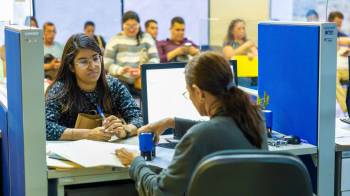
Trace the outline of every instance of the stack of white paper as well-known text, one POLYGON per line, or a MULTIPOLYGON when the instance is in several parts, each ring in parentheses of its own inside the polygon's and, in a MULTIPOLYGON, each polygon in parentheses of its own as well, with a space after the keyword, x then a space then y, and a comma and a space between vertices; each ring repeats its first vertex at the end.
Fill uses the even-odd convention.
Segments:
POLYGON ((52 143, 48 143, 47 148, 47 153, 52 154, 56 154, 54 155, 70 161, 79 165, 83 167, 98 167, 105 166, 120 167, 124 167, 116 156, 115 154, 115 150, 121 148, 125 148, 131 151, 138 152, 138 147, 133 145, 111 143, 86 140, 78 140, 80 141, 66 142, 52 143))

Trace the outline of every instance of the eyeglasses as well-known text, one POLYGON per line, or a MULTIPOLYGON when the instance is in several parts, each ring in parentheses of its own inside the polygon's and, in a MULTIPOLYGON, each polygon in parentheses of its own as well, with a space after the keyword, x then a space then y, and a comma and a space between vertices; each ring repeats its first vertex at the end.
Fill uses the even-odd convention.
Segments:
POLYGON ((100 55, 95 55, 90 58, 82 58, 78 59, 76 63, 75 64, 82 68, 87 68, 90 64, 99 65, 101 64, 102 60, 102 56, 100 55))
POLYGON ((139 26, 139 24, 131 24, 133 25, 128 24, 124 24, 126 28, 130 29, 131 28, 138 28, 139 26))
POLYGON ((182 94, 185 99, 189 99, 190 98, 189 95, 188 91, 184 91, 182 94))

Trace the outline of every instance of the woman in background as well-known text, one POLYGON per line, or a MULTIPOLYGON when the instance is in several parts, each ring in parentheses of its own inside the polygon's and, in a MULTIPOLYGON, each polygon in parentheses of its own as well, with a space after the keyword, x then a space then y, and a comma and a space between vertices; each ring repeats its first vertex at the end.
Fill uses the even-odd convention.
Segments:
POLYGON ((135 83, 140 77, 140 70, 139 66, 145 63, 159 63, 158 51, 157 50, 154 39, 147 33, 143 33, 141 30, 139 17, 136 13, 132 11, 128 11, 122 16, 123 31, 112 37, 110 41, 107 44, 106 49, 104 54, 105 68, 108 73, 113 76, 117 77, 126 84, 132 94, 137 95, 139 94, 138 90, 134 88, 135 83))
POLYGON ((236 20, 232 20, 227 31, 227 33, 223 46, 223 51, 227 59, 231 59, 236 55, 246 55, 250 57, 258 56, 257 55, 258 53, 256 44, 252 41, 248 39, 247 40, 246 31, 246 24, 244 20, 240 19, 234 19, 236 20))

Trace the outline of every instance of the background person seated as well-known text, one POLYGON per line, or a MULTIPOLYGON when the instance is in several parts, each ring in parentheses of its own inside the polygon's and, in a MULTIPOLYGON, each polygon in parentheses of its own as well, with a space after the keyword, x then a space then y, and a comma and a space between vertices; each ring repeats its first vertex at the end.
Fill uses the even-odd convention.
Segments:
POLYGON ((84 31, 85 35, 86 35, 94 39, 98 44, 102 51, 102 53, 104 52, 106 45, 106 43, 102 36, 98 35, 95 35, 95 26, 94 22, 90 21, 86 21, 88 22, 85 22, 84 27, 84 31))
POLYGON ((70 37, 65 46, 62 58, 62 65, 59 70, 56 80, 49 86, 46 92, 45 106, 46 110, 46 133, 47 140, 77 140, 81 139, 100 140, 106 141, 110 140, 112 135, 116 135, 119 138, 126 138, 129 136, 136 135, 136 129, 142 125, 142 120, 141 113, 130 93, 120 81, 113 77, 106 77, 100 48, 93 39, 83 34, 77 34, 70 37), (101 126, 89 129, 82 127, 75 127, 76 121, 78 114, 97 114, 98 109, 103 111, 106 115, 101 126), (121 119, 122 117, 126 122, 125 124, 121 119), (110 114, 109 118, 106 114, 110 114))
POLYGON ((236 20, 232 20, 228 28, 226 37, 224 41, 223 48, 224 46, 223 51, 227 59, 231 59, 236 55, 246 55, 250 57, 254 57, 258 55, 258 52, 256 44, 252 41, 247 38, 246 33, 246 28, 245 21, 241 19, 234 19, 236 20))
POLYGON ((157 50, 154 39, 147 33, 142 33, 140 25, 140 20, 137 14, 132 11, 128 11, 122 16, 123 31, 112 37, 110 41, 107 44, 106 49, 104 55, 105 68, 108 73, 113 76, 117 77, 125 83, 130 91, 134 95, 139 95, 139 89, 140 87, 139 82, 135 85, 135 81, 141 81, 140 80, 140 68, 139 66, 145 63, 159 63, 159 59, 157 50))
POLYGON ((62 55, 63 49, 62 45, 59 43, 55 41, 56 32, 56 28, 54 24, 50 22, 46 22, 43 26, 44 44, 44 56, 49 55, 47 54, 53 55, 54 59, 50 61, 46 61, 44 64, 45 75, 51 77, 49 78, 54 79, 56 75, 61 63, 60 60, 62 55))
POLYGON ((146 21, 145 24, 145 31, 151 35, 153 39, 157 42, 158 30, 158 25, 157 21, 153 19, 150 19, 146 21))
POLYGON ((186 62, 192 57, 199 54, 200 50, 199 50, 197 45, 190 40, 188 40, 185 36, 185 22, 183 18, 179 17, 174 17, 171 21, 170 34, 170 38, 167 39, 162 41, 159 41, 157 45, 161 62, 186 62))
POLYGON ((319 21, 319 16, 317 12, 313 9, 309 10, 308 11, 306 14, 306 21, 309 22, 315 22, 319 21))
POLYGON ((346 89, 348 89, 341 84, 345 84, 347 85, 349 81, 349 64, 348 57, 350 53, 350 51, 349 47, 339 47, 338 45, 337 54, 337 63, 336 82, 336 99, 342 111, 342 113, 346 113, 347 112, 346 99, 346 89))
POLYGON ((347 37, 348 35, 343 32, 342 29, 342 25, 344 17, 344 16, 341 12, 337 11, 334 11, 330 13, 328 17, 328 21, 331 22, 335 22, 338 30, 338 35, 336 36, 341 37, 347 37))

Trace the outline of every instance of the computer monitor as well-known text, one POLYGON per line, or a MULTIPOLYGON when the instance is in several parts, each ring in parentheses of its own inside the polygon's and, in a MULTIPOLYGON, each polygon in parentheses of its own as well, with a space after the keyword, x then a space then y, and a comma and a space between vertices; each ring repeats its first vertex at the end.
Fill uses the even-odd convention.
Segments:
MULTIPOLYGON (((183 94, 186 90, 184 70, 186 63, 167 63, 163 64, 144 64, 141 69, 142 83, 142 110, 144 122, 146 124, 152 122, 154 122, 166 117, 180 117, 195 120, 203 120, 208 119, 200 116, 193 105, 190 100, 185 98, 183 94)), ((232 66, 233 72, 237 74, 237 62, 234 60, 230 62, 232 66)), ((234 79, 237 85, 238 81, 234 74, 234 79)))

